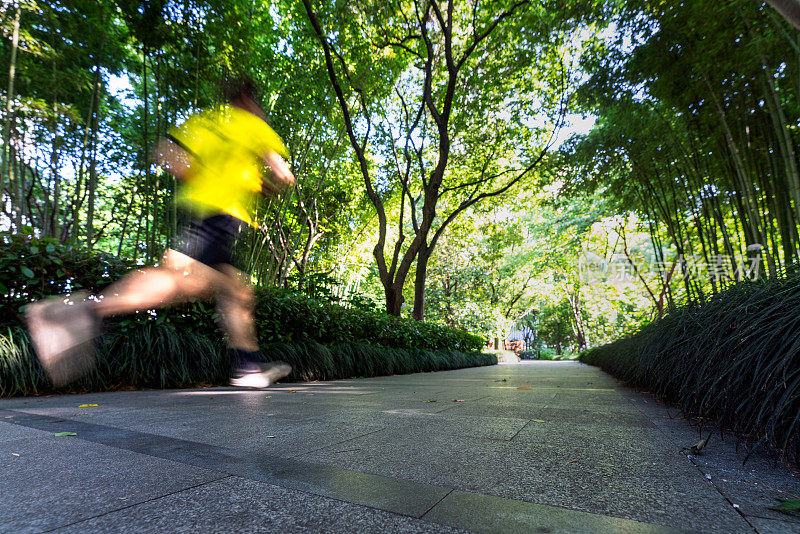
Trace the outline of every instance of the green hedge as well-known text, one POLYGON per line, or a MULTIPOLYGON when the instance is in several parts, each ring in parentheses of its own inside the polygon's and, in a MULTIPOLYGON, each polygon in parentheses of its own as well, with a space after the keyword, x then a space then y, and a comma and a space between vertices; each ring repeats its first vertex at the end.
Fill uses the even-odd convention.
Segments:
MULTIPOLYGON (((435 324, 391 317, 382 312, 356 308, 347 308, 338 304, 310 298, 288 290, 256 288, 256 325, 261 343, 315 341, 322 344, 364 342, 390 347, 410 349, 479 351, 484 343, 483 337, 435 324)), ((105 254, 92 253, 59 245, 52 240, 14 238, 0 246, 0 326, 14 327, 22 324, 23 308, 28 302, 71 290, 86 289, 97 292, 135 267, 133 263, 105 254)), ((132 328, 150 321, 183 329, 210 332, 216 328, 213 305, 204 301, 188 305, 130 316, 112 322, 126 328, 132 328)))
MULTIPOLYGON (((299 380, 341 378, 427 371, 496 363, 496 358, 477 353, 483 345, 483 337, 437 325, 388 316, 381 312, 345 307, 285 290, 257 288, 255 318, 262 350, 267 358, 287 360, 295 369, 292 378, 299 380)), ((217 326, 213 303, 197 302, 154 312, 141 313, 105 321, 104 337, 98 344, 98 365, 94 372, 70 387, 71 391, 112 389, 120 387, 177 387, 203 383, 224 384, 230 371, 230 357, 224 345, 224 336, 217 326)), ((82 289, 96 292, 137 266, 114 257, 62 246, 51 240, 15 238, 5 241, 0 251, 0 396, 36 393, 47 387, 37 363, 31 354, 22 324, 25 304, 55 294, 82 289)))
POLYGON ((293 292, 277 290, 257 290, 256 322, 261 342, 291 342, 311 340, 322 344, 363 342, 390 347, 410 349, 477 351, 486 343, 483 337, 435 324, 388 316, 384 312, 347 308, 334 304, 308 298, 293 292))
POLYGON ((720 429, 733 432, 752 444, 767 443, 781 451, 786 459, 797 462, 800 458, 800 273, 791 273, 786 276, 755 283, 741 283, 703 303, 691 303, 646 326, 634 335, 588 351, 581 356, 581 361, 599 366, 628 383, 651 391, 669 403, 679 406, 685 414, 713 421, 720 429))
MULTIPOLYGON (((50 385, 31 350, 26 331, 21 328, 11 329, 0 335, 0 397, 58 392, 104 391, 125 388, 178 388, 202 385, 225 385, 230 377, 231 356, 220 337, 213 339, 196 333, 180 331, 170 325, 161 325, 151 322, 123 334, 118 331, 106 331, 97 344, 97 363, 89 373, 66 387, 55 389, 50 385)), ((364 377, 444 370, 475 366, 497 364, 496 357, 476 352, 467 353, 454 350, 437 350, 388 348, 365 343, 340 343, 325 345, 309 340, 298 343, 274 343, 263 346, 263 351, 271 358, 283 360, 291 364, 294 370, 287 380, 302 381, 364 377)))

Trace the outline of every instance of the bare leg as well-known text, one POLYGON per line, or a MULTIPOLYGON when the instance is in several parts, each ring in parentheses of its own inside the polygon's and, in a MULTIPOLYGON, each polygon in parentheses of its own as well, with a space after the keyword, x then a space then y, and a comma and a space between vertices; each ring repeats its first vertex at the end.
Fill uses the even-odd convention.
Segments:
POLYGON ((225 276, 216 287, 217 306, 221 313, 224 327, 229 337, 229 342, 232 348, 247 351, 258 351, 258 342, 255 334, 253 309, 254 303, 253 291, 244 274, 230 265, 223 265, 220 269, 225 276))
POLYGON ((132 272, 105 290, 95 309, 98 316, 119 315, 136 311, 163 307, 200 298, 215 297, 223 319, 223 326, 227 333, 231 347, 247 351, 258 351, 258 346, 253 323, 253 291, 241 272, 229 265, 224 265, 217 270, 174 250, 167 250, 160 266, 140 269, 132 272))
POLYGON ((267 387, 291 373, 291 366, 284 362, 262 363, 257 355, 258 345, 254 325, 254 298, 252 288, 241 272, 228 264, 220 267, 225 276, 222 283, 215 288, 217 303, 230 344, 240 359, 230 383, 235 386, 252 387, 267 387))
POLYGON ((292 368, 284 362, 260 363, 257 355, 258 345, 254 326, 253 291, 243 274, 230 265, 223 265, 217 270, 174 250, 167 250, 160 266, 135 270, 105 290, 98 303, 87 301, 70 312, 70 321, 47 317, 48 305, 35 309, 30 321, 42 362, 54 383, 65 383, 86 370, 93 362, 91 351, 91 338, 98 333, 99 322, 96 318, 162 307, 201 298, 216 298, 230 345, 241 359, 240 366, 231 381, 232 385, 250 387, 266 387, 290 373, 292 368), (75 321, 82 317, 87 323, 84 336, 76 336, 72 331, 76 325, 75 321), (65 338, 71 338, 70 346, 63 346, 65 338))
POLYGON ((133 271, 119 281, 113 284, 103 292, 95 308, 97 315, 101 317, 130 313, 140 310, 158 308, 199 298, 209 297, 219 288, 231 285, 227 280, 228 276, 181 253, 170 249, 165 253, 160 267, 149 267, 133 271))

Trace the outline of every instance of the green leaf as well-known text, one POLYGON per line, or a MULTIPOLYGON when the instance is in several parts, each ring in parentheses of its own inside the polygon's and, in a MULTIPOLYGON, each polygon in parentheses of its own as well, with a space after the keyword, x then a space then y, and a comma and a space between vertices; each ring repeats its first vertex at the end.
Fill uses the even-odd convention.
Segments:
POLYGON ((34 245, 31 245, 29 249, 32 254, 38 254, 39 252, 39 247, 34 245))
POLYGON ((54 245, 52 244, 47 244, 45 248, 45 250, 47 253, 51 253, 55 252, 56 249, 54 245))
POLYGON ((58 437, 68 437, 77 436, 77 434, 73 432, 58 432, 60 433, 55 433, 55 436, 58 437))
POLYGON ((20 269, 23 275, 24 275, 29 278, 34 278, 35 275, 34 272, 27 267, 21 265, 20 269))
POLYGON ((783 512, 789 512, 800 513, 800 499, 779 499, 780 504, 772 509, 783 512))

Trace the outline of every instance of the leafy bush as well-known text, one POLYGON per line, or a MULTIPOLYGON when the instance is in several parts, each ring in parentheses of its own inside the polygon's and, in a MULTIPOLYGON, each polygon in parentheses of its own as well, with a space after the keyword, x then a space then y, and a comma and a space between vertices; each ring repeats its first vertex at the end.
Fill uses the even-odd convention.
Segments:
POLYGON ((311 340, 324 344, 346 342, 369 342, 377 345, 409 349, 478 351, 484 344, 483 337, 434 324, 389 316, 382 312, 345 307, 305 297, 286 290, 269 289, 257 291, 256 323, 262 343, 277 342, 296 342, 311 340))
POLYGON ((638 333, 613 343, 590 350, 581 356, 582 361, 599 366, 629 383, 650 390, 668 402, 679 406, 686 414, 714 421, 719 427, 760 443, 766 442, 779 449, 789 459, 800 461, 800 312, 800 273, 760 282, 739 284, 703 303, 691 303, 644 327, 638 333))
POLYGON ((109 254, 96 253, 63 245, 54 239, 35 239, 22 236, 5 236, 0 251, 0 325, 22 324, 22 307, 30 301, 38 300, 47 296, 83 289, 96 290, 110 283, 134 267, 134 263, 119 259, 109 254))
MULTIPOLYGON (((284 359, 293 365, 295 379, 317 379, 415 372, 496 363, 496 359, 475 353, 484 345, 482 337, 437 325, 390 317, 381 312, 355 307, 350 308, 285 290, 257 288, 255 318, 262 350, 272 359, 284 359)), ((201 383, 222 384, 228 379, 230 361, 223 334, 216 325, 214 306, 207 301, 105 320, 104 334, 98 345, 98 364, 94 371, 70 387, 72 391, 113 389, 121 386, 144 387, 178 387, 201 383)), ((135 266, 130 262, 61 245, 51 240, 13 237, 7 240, 0 249, 0 389, 0 395, 31 394, 48 387, 43 374, 31 352, 22 322, 25 304, 48 296, 84 288, 96 293, 135 266)))
MULTIPOLYGON (((315 341, 323 344, 362 341, 384 346, 411 349, 478 351, 483 345, 483 337, 434 324, 387 316, 384 312, 356 307, 348 308, 331 302, 327 295, 318 300, 288 290, 256 288, 256 325, 261 343, 315 341)), ((3 310, 0 314, 0 325, 12 326, 21 325, 24 305, 47 296, 82 289, 98 292, 136 266, 131 263, 105 254, 92 253, 63 246, 52 240, 13 237, 0 248, 0 297, 3 310)), ((214 331, 214 313, 212 304, 204 302, 128 316, 110 322, 132 328, 149 321, 197 330, 214 331)))

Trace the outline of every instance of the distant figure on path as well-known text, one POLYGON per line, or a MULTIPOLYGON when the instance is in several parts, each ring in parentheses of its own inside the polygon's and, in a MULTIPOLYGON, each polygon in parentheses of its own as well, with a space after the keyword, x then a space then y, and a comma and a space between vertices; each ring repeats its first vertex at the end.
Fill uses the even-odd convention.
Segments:
POLYGON ((136 269, 109 287, 95 300, 88 300, 86 294, 56 297, 29 305, 26 313, 29 330, 40 361, 52 382, 57 385, 68 383, 90 369, 94 362, 93 339, 99 334, 102 318, 162 307, 196 299, 215 298, 238 365, 230 384, 245 387, 266 387, 290 373, 291 367, 284 362, 261 363, 254 326, 252 290, 244 275, 232 265, 232 248, 244 225, 253 224, 251 208, 256 193, 269 196, 278 194, 295 183, 295 178, 281 157, 287 153, 280 138, 266 123, 264 113, 257 100, 255 83, 247 78, 229 84, 225 89, 226 104, 191 117, 159 143, 155 153, 158 163, 182 182, 178 200, 189 210, 191 220, 176 238, 174 248, 166 251, 159 266, 136 269))

